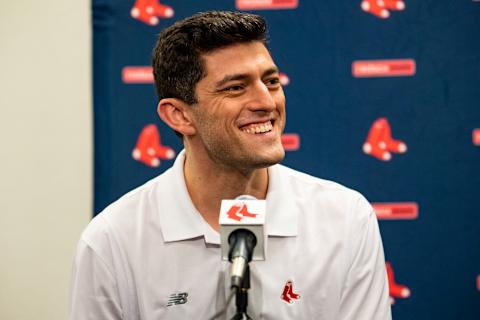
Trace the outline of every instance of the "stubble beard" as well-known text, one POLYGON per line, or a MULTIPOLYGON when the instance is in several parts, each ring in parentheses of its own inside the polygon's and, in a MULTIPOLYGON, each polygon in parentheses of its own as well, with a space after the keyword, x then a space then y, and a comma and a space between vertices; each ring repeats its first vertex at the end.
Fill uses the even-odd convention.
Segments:
POLYGON ((278 163, 284 159, 285 153, 280 141, 271 142, 277 146, 268 145, 268 152, 273 154, 267 157, 261 155, 261 151, 255 150, 248 150, 247 146, 238 139, 225 139, 219 136, 219 132, 222 132, 220 128, 215 128, 205 123, 205 119, 199 119, 203 130, 200 135, 206 152, 211 160, 220 167, 230 170, 239 171, 246 175, 257 169, 267 168, 278 163))

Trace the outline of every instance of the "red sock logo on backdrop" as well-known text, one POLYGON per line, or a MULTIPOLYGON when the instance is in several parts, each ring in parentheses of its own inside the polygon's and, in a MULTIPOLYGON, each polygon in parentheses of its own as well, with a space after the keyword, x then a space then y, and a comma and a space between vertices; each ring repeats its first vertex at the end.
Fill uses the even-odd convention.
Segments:
POLYGON ((390 300, 391 304, 395 304, 395 298, 406 298, 410 297, 411 293, 409 289, 409 288, 404 285, 399 284, 395 282, 394 273, 393 269, 390 263, 386 262, 387 275, 388 279, 389 289, 390 300))
POLYGON ((134 159, 152 167, 158 167, 160 164, 160 159, 165 160, 169 160, 175 158, 175 152, 172 148, 162 145, 160 140, 160 136, 159 132, 157 128, 154 124, 149 124, 143 128, 138 138, 136 146, 132 152, 132 156, 134 159))
POLYGON ((159 24, 159 18, 171 18, 174 14, 174 10, 169 6, 164 5, 159 2, 159 0, 136 0, 130 12, 132 17, 145 23, 152 26, 159 24))
POLYGON ((377 158, 378 159, 384 161, 389 161, 392 157, 391 153, 404 153, 408 150, 406 144, 402 141, 393 139, 391 135, 391 130, 389 122, 386 118, 380 118, 375 121, 370 129, 367 139, 363 146, 363 151, 367 154, 377 158))
POLYGON ((281 294, 281 299, 289 304, 293 304, 294 302, 294 300, 296 300, 300 299, 300 295, 298 293, 294 293, 293 290, 293 282, 290 280, 288 280, 285 285, 283 291, 282 296, 281 294))
POLYGON ((405 3, 400 0, 363 0, 361 3, 362 10, 380 18, 385 19, 390 17, 390 10, 396 11, 400 11, 405 9, 405 3))

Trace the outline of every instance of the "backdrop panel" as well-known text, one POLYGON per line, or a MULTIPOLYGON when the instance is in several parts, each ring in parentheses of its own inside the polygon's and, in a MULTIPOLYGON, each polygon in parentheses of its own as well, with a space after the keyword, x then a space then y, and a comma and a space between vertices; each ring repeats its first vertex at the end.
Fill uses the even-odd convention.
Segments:
POLYGON ((361 192, 371 201, 379 218, 386 254, 394 319, 480 319, 480 173, 480 2, 468 0, 451 1, 345 0, 212 0, 208 1, 150 0, 93 0, 94 50, 95 170, 95 214, 126 192, 159 174, 172 165, 173 158, 182 148, 180 141, 158 118, 150 64, 151 52, 159 32, 177 20, 208 9, 246 10, 264 15, 270 26, 270 49, 282 73, 282 83, 286 92, 288 121, 283 141, 287 154, 284 164, 322 178, 334 180, 361 192))

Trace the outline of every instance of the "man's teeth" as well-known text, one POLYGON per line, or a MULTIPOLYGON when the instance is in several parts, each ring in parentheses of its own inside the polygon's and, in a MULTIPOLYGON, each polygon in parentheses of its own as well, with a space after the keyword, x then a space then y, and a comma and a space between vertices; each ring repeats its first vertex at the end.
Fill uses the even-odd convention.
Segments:
POLYGON ((272 124, 270 121, 266 121, 268 122, 255 124, 250 125, 247 127, 242 129, 242 131, 247 133, 254 134, 263 133, 271 131, 273 128, 272 124))

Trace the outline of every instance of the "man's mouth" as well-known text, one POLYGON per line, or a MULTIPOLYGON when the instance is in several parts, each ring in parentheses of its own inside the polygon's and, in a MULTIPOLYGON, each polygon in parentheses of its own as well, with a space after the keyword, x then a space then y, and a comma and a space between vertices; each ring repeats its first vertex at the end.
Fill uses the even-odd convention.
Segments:
POLYGON ((273 128, 272 121, 266 121, 268 122, 250 124, 241 128, 242 131, 246 133, 253 134, 259 134, 269 132, 273 130, 273 128))

